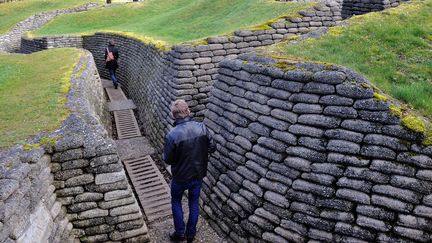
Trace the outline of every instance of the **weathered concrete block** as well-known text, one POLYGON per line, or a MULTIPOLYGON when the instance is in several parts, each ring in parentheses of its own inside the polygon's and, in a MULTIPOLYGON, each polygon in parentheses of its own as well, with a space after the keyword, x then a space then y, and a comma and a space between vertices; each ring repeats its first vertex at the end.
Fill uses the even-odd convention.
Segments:
POLYGON ((325 210, 320 213, 320 217, 327 219, 340 221, 349 223, 354 221, 354 215, 351 213, 344 212, 332 210, 325 210))
POLYGON ((104 234, 109 233, 114 231, 114 226, 109 225, 105 224, 95 226, 86 228, 85 231, 86 235, 90 235, 88 236, 95 235, 104 234))
POLYGON ((128 197, 132 195, 132 193, 129 189, 127 190, 121 190, 111 191, 104 194, 104 201, 110 201, 124 198, 128 197))
POLYGON ((108 216, 109 211, 108 210, 98 209, 100 208, 97 208, 93 209, 81 212, 78 215, 78 219, 88 219, 101 217, 108 216))
POLYGON ((94 176, 91 174, 83 174, 85 175, 81 175, 67 179, 65 182, 65 186, 68 187, 80 186, 92 183, 94 182, 94 176))
POLYGON ((110 217, 111 216, 116 216, 129 214, 133 213, 137 213, 140 212, 139 206, 135 203, 130 205, 125 206, 117 207, 109 210, 110 217))
POLYGON ((358 154, 360 151, 360 145, 348 141, 340 140, 330 140, 327 145, 327 150, 341 153, 354 154, 358 154))
POLYGON ((354 103, 353 99, 336 95, 325 95, 327 96, 323 96, 319 99, 319 103, 322 104, 326 105, 345 106, 350 106, 354 103))
POLYGON ((54 153, 52 157, 52 161, 57 162, 62 162, 71 160, 82 159, 84 156, 83 150, 78 148, 79 149, 71 149, 66 151, 54 153))
POLYGON ((385 207, 399 212, 409 213, 413 208, 412 204, 407 203, 394 199, 386 197, 376 195, 372 195, 372 204, 385 207))
POLYGON ((336 196, 347 200, 363 204, 370 204, 370 197, 368 194, 361 192, 353 190, 347 189, 338 189, 336 193, 336 196))
POLYGON ((78 203, 68 206, 68 209, 70 212, 77 213, 85 211, 96 208, 97 206, 96 202, 85 202, 81 203, 78 203))
POLYGON ((94 193, 87 192, 80 194, 75 197, 74 202, 78 203, 83 202, 91 202, 98 201, 104 198, 104 195, 101 193, 94 193))
POLYGON ((95 178, 95 183, 96 185, 100 185, 105 184, 118 182, 124 180, 125 180, 125 173, 123 169, 122 171, 111 173, 97 174, 95 178))
POLYGON ((298 179, 293 182, 292 187, 293 189, 307 192, 325 197, 330 197, 334 195, 335 191, 333 188, 320 185, 312 183, 302 180, 298 179))
POLYGON ((334 128, 338 127, 341 121, 340 119, 333 117, 326 116, 322 115, 310 114, 303 114, 305 115, 300 115, 298 119, 298 122, 304 124, 309 125, 326 128, 334 128))
POLYGON ((0 201, 4 201, 5 200, 13 193, 19 188, 19 181, 12 179, 0 179, 0 201))

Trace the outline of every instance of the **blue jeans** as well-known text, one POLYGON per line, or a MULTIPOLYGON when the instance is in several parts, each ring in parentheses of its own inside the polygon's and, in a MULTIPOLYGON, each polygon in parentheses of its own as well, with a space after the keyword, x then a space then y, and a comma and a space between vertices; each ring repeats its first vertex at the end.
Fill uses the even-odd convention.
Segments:
POLYGON ((185 182, 177 182, 174 180, 172 180, 171 185, 171 200, 175 231, 175 234, 181 236, 185 235, 187 237, 194 237, 196 233, 196 226, 198 221, 199 213, 199 200, 200 192, 202 184, 202 179, 196 179, 185 182), (185 190, 188 190, 188 195, 189 215, 186 228, 183 218, 183 210, 181 201, 183 194, 185 190))
POLYGON ((109 69, 109 73, 112 81, 113 81, 114 86, 117 86, 118 85, 117 80, 116 74, 116 70, 112 69, 109 69))

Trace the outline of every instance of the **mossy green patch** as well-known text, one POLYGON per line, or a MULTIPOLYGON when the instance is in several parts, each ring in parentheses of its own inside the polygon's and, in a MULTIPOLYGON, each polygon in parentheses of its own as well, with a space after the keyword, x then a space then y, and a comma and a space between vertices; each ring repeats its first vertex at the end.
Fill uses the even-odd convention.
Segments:
POLYGON ((70 78, 74 68, 80 58, 81 52, 74 49, 53 49, 28 55, 6 54, 0 54, 0 105, 0 148, 7 147, 43 131, 50 131, 58 128, 62 120, 69 114, 69 110, 65 107, 66 99, 66 94, 70 88, 70 78))
POLYGON ((284 71, 286 71, 295 70, 296 68, 296 67, 295 63, 290 62, 286 61, 278 61, 277 63, 273 65, 273 66, 278 68, 284 71))
POLYGON ((344 26, 338 26, 330 28, 328 32, 330 34, 328 35, 338 36, 342 35, 342 34, 344 31, 344 26))
POLYGON ((362 83, 360 83, 360 85, 361 87, 366 89, 371 88, 372 88, 370 84, 362 83))
POLYGON ((29 151, 31 150, 40 148, 40 145, 38 144, 24 144, 23 147, 24 151, 29 151))
POLYGON ((298 35, 293 35, 285 39, 286 41, 297 40, 301 37, 298 35))
POLYGON ((57 136, 55 137, 44 137, 40 140, 39 144, 43 145, 47 145, 54 146, 56 143, 61 137, 57 136))
POLYGON ((375 99, 379 101, 383 101, 384 102, 389 100, 388 97, 382 94, 380 94, 376 92, 374 92, 373 97, 375 99))
POLYGON ((415 132, 424 134, 426 131, 426 126, 423 120, 420 118, 416 116, 412 115, 407 115, 401 119, 401 123, 402 125, 410 130, 415 132))
MULTIPOLYGON (((163 51, 169 50, 171 49, 171 45, 164 41, 155 39, 151 37, 138 34, 133 32, 119 31, 102 30, 98 32, 116 34, 122 36, 137 40, 138 41, 148 45, 152 45, 156 48, 163 51)), ((83 36, 86 36, 91 35, 94 33, 84 33, 83 36)))
POLYGON ((432 128, 431 128, 426 132, 426 136, 422 143, 423 145, 430 146, 432 145, 432 128))
POLYGON ((402 113, 402 109, 393 104, 391 104, 390 107, 390 113, 395 116, 398 117, 402 117, 403 111, 402 113))
POLYGON ((207 45, 208 45, 208 39, 206 39, 208 38, 204 39, 193 41, 191 43, 192 46, 207 45))

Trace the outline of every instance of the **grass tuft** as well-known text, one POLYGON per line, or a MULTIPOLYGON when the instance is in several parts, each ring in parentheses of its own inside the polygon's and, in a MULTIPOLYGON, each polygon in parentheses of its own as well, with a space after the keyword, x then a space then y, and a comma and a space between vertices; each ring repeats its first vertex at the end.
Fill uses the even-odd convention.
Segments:
POLYGON ((401 120, 402 125, 412 131, 423 134, 426 132, 426 126, 422 119, 416 116, 412 115, 410 115, 403 117, 401 120))

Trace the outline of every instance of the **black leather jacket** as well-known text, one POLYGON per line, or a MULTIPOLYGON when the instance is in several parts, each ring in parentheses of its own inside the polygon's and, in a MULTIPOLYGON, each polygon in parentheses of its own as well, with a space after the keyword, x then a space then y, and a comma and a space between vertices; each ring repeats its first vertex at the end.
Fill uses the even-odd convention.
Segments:
POLYGON ((172 165, 171 172, 172 170, 173 179, 178 182, 184 182, 193 179, 201 179, 205 177, 207 172, 208 154, 214 152, 216 147, 209 131, 204 124, 192 120, 188 117, 183 119, 176 119, 174 128, 166 135, 164 150, 163 159, 167 164, 172 165))

